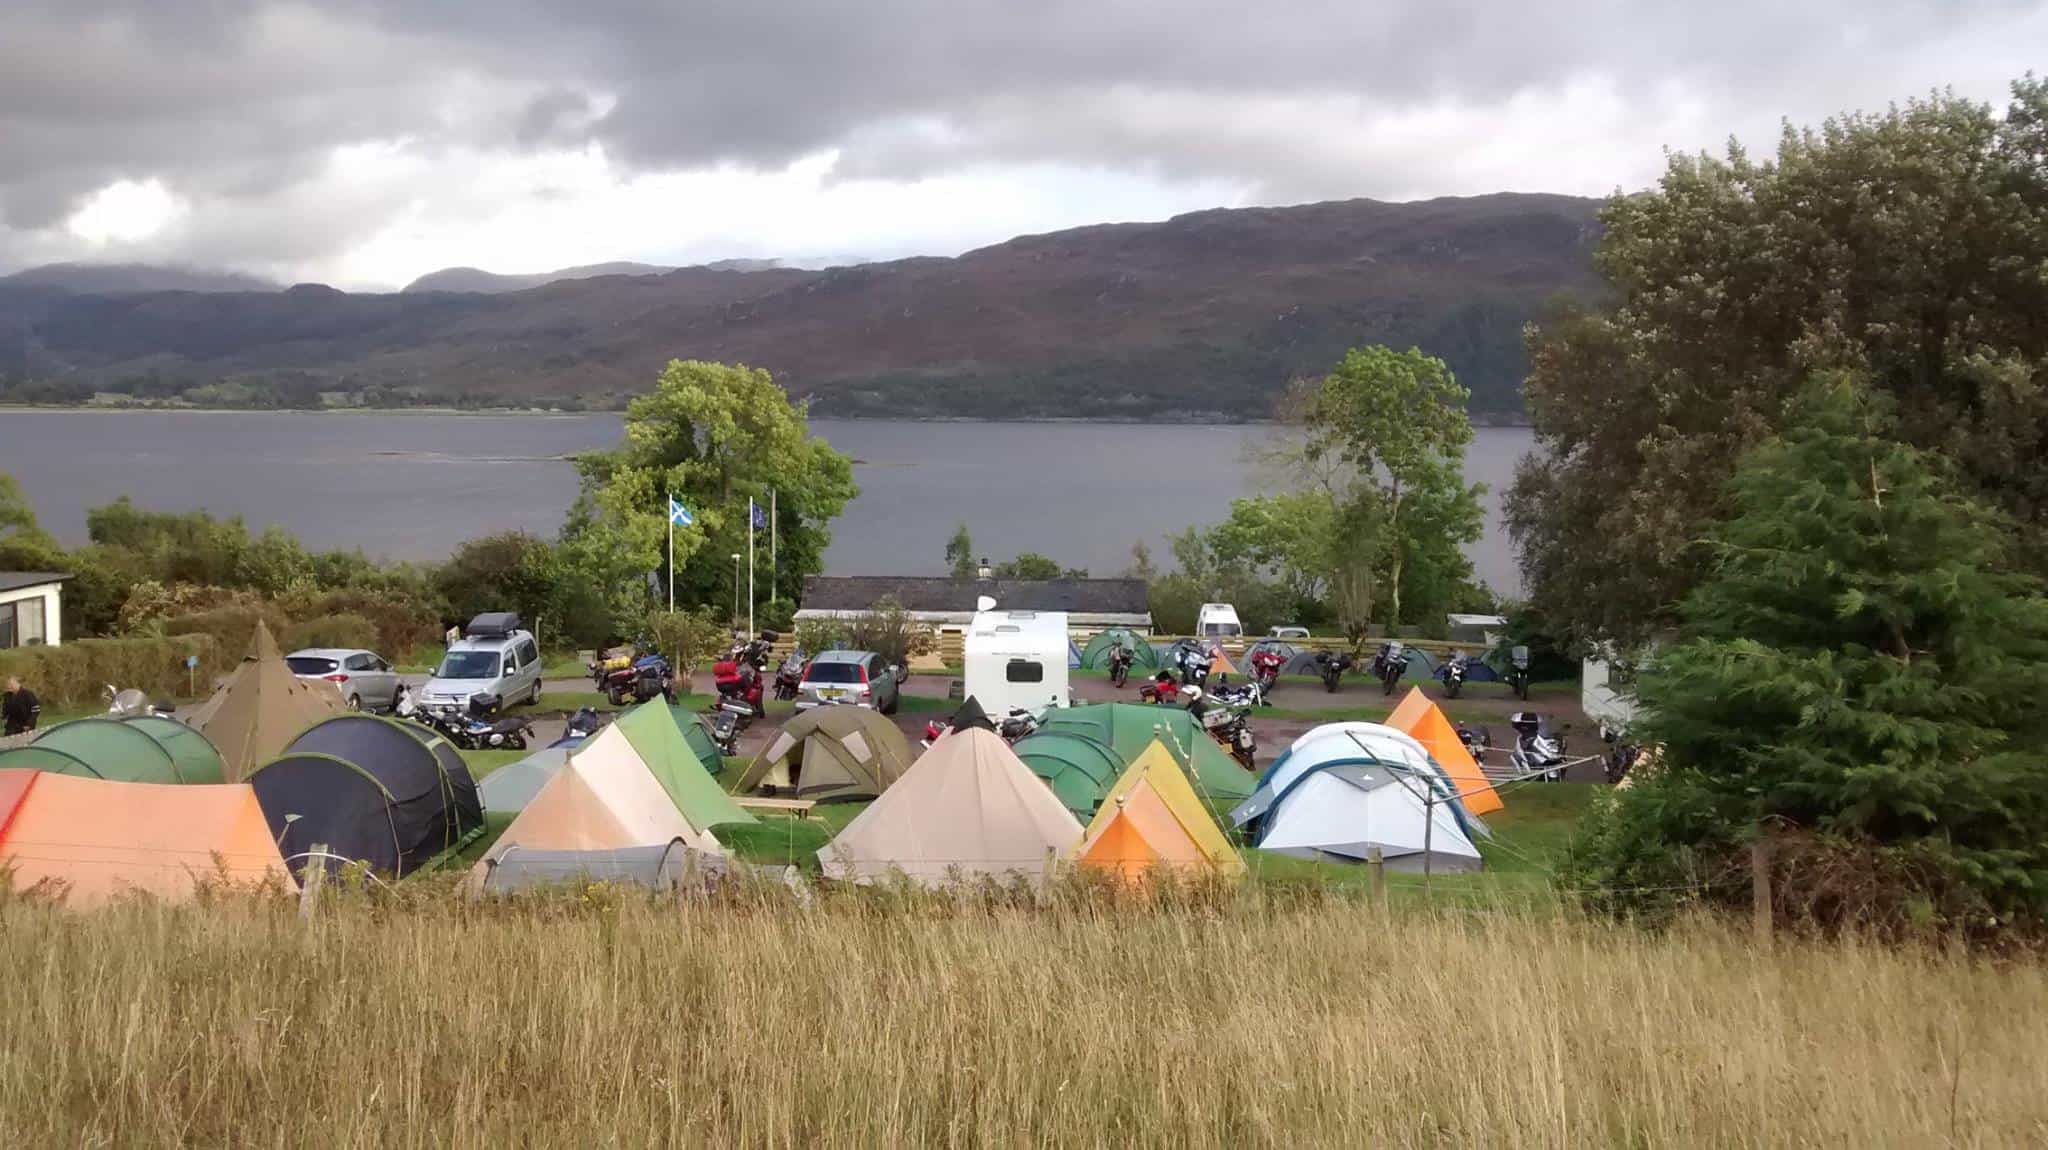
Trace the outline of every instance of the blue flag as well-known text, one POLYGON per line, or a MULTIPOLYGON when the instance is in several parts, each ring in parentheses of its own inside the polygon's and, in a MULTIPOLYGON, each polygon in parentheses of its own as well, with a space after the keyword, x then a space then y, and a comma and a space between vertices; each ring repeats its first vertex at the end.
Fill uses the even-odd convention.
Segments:
POLYGON ((750 508, 753 527, 757 529, 765 528, 767 524, 767 518, 764 510, 750 498, 750 508))
POLYGON ((686 527, 694 524, 694 516, 680 503, 671 497, 668 502, 670 520, 673 525, 686 527))

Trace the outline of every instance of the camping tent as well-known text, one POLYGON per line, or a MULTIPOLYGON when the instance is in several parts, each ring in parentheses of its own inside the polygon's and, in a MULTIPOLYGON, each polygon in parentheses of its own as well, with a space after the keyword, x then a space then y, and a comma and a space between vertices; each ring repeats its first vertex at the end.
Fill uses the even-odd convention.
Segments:
POLYGON ((1457 783, 1414 737, 1383 724, 1348 721, 1320 725, 1303 734, 1265 770, 1251 796, 1230 813, 1231 822, 1256 836, 1281 793, 1309 771, 1324 763, 1363 759, 1402 765, 1431 789, 1436 801, 1447 805, 1468 836, 1488 834, 1484 824, 1470 815, 1459 796, 1457 783))
POLYGON ((707 829, 692 825, 620 727, 614 723, 573 754, 512 821, 472 873, 472 882, 479 890, 487 883, 492 863, 514 848, 573 852, 606 851, 665 844, 679 840, 687 846, 707 853, 724 853, 707 829))
POLYGON ((1125 767, 1125 762, 1109 745, 1088 734, 1077 731, 1042 729, 1016 742, 1013 749, 1023 763, 1049 787, 1064 806, 1081 818, 1091 816, 1125 767))
POLYGON ((368 865, 373 871, 404 876, 483 826, 476 786, 460 756, 444 741, 418 725, 359 714, 342 714, 315 725, 293 740, 282 756, 258 768, 250 779, 277 842, 296 871, 302 867, 304 853, 323 843, 331 854, 368 865))
POLYGON ((574 748, 566 746, 544 748, 525 758, 499 768, 484 777, 478 784, 479 798, 484 809, 490 812, 515 813, 523 809, 564 765, 574 748))
POLYGON ((718 785, 693 749, 665 703, 651 700, 624 713, 607 729, 619 731, 661 785, 677 808, 697 830, 707 832, 716 825, 756 823, 756 818, 738 806, 729 794, 718 785))
POLYGON ((1250 795, 1256 781, 1182 708, 1108 702, 1049 711, 1039 730, 1082 733, 1114 749, 1120 766, 1133 760, 1156 738, 1164 732, 1166 745, 1187 768, 1198 793, 1215 809, 1222 810, 1250 795))
POLYGON ((944 735, 892 786, 817 853, 826 877, 867 883, 899 873, 912 881, 932 885, 985 876, 1002 882, 1018 876, 1043 881, 1082 838, 1082 826, 996 734, 972 728, 944 735))
POLYGON ((1163 742, 1153 741, 1118 779, 1087 829, 1075 857, 1082 865, 1110 870, 1127 881, 1141 881, 1156 867, 1186 868, 1229 875, 1241 874, 1245 867, 1163 742))
POLYGON ((1082 650, 1069 636, 1067 643, 1068 653, 1067 665, 1069 670, 1079 669, 1082 665, 1082 650))
POLYGON ((88 907, 134 890, 173 900, 189 899, 202 881, 257 883, 272 879, 288 882, 290 877, 251 788, 246 785, 189 786, 117 781, 44 772, 0 770, 0 873, 10 872, 15 889, 26 889, 46 881, 63 886, 67 905, 88 907))
POLYGON ((229 781, 243 780, 260 766, 280 754, 295 736, 317 722, 346 711, 341 695, 328 684, 298 679, 281 655, 267 627, 259 619, 247 654, 233 673, 187 718, 190 725, 205 735, 218 750, 229 781))
POLYGON ((516 845, 486 860, 474 886, 483 893, 505 893, 570 882, 602 882, 671 890, 695 880, 717 881, 734 874, 738 865, 726 857, 691 847, 680 838, 667 843, 599 850, 548 850, 516 845))
POLYGON ((684 740, 702 764, 707 772, 715 776, 722 773, 724 766, 723 753, 712 734, 709 724, 702 714, 688 710, 680 705, 670 704, 671 716, 681 731, 684 740))
POLYGON ((1259 849, 1294 857, 1362 862, 1378 849, 1388 869, 1406 871, 1429 869, 1444 871, 1480 870, 1483 860, 1449 802, 1430 802, 1431 783, 1410 766, 1378 760, 1363 752, 1355 757, 1323 761, 1298 774, 1277 796, 1258 841, 1259 849))
POLYGON ((1428 699, 1419 687, 1410 690, 1386 721, 1386 725, 1410 735, 1428 751, 1432 758, 1450 774, 1468 811, 1480 816, 1503 809, 1504 803, 1462 741, 1453 726, 1436 703, 1428 699))
POLYGON ((867 708, 847 706, 823 706, 805 712, 789 722, 751 764, 736 789, 740 792, 778 793, 819 800, 874 798, 884 792, 909 769, 913 756, 907 741, 891 720, 867 708))
POLYGON ((1119 643, 1132 654, 1134 670, 1147 671, 1156 670, 1159 665, 1159 653, 1146 638, 1126 628, 1112 627, 1096 633, 1082 651, 1080 667, 1090 670, 1108 670, 1108 650, 1119 643))
POLYGON ((122 781, 162 783, 217 783, 222 781, 221 762, 203 736, 170 719, 157 719, 153 725, 130 723, 107 717, 96 717, 59 724, 42 732, 29 747, 0 752, 0 767, 27 767, 83 777, 122 781))

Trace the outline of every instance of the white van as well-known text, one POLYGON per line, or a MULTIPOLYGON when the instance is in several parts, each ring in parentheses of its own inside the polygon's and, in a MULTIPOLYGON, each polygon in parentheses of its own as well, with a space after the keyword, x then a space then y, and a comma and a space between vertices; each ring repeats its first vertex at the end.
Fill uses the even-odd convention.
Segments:
POLYGON ((986 714, 998 719, 1014 708, 1037 713, 1047 708, 1070 706, 1068 616, 1063 612, 1006 611, 983 609, 974 616, 964 643, 964 695, 976 699, 986 714))
POLYGON ((1196 632, 1199 638, 1224 641, 1242 638, 1243 627, 1233 606, 1227 603, 1204 603, 1199 609, 1196 632))

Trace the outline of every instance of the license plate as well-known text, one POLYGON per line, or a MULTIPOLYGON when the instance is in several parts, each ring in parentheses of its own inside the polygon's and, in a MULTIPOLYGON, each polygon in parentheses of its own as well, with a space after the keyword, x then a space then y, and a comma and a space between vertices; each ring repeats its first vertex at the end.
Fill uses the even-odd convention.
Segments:
POLYGON ((837 700, 845 697, 845 692, 837 690, 821 690, 819 693, 821 698, 828 700, 837 700))

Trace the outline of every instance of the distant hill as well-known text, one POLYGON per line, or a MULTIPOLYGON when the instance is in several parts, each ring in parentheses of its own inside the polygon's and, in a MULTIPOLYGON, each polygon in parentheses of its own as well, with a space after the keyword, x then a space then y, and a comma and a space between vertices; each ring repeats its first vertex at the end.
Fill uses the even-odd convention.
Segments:
POLYGON ((603 276, 643 276, 664 274, 673 268, 626 261, 619 261, 561 269, 549 272, 524 274, 498 274, 471 267, 446 268, 420 276, 401 290, 412 293, 437 291, 450 292, 503 293, 527 290, 559 281, 585 279, 603 276))
POLYGON ((34 267, 0 278, 0 286, 47 287, 78 294, 109 295, 177 291, 204 292, 259 292, 280 290, 282 285, 241 273, 139 264, 56 263, 34 267))
POLYGON ((311 405, 340 392, 367 403, 553 404, 615 406, 646 388, 668 358, 702 358, 766 366, 823 414, 918 417, 1261 418, 1289 379, 1326 370, 1350 345, 1415 345, 1446 359, 1473 391, 1475 411, 1511 416, 1520 410, 1521 328, 1559 294, 1598 292, 1591 264, 1599 201, 1562 196, 1508 194, 1398 204, 1366 200, 1194 213, 1157 223, 1103 225, 1019 238, 950 259, 922 258, 813 271, 782 267, 746 272, 703 267, 563 280, 511 292, 416 290, 386 295, 326 293, 82 296, 0 289, 0 375, 15 381, 3 395, 60 401, 112 389, 212 403, 311 405))

